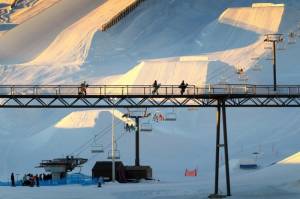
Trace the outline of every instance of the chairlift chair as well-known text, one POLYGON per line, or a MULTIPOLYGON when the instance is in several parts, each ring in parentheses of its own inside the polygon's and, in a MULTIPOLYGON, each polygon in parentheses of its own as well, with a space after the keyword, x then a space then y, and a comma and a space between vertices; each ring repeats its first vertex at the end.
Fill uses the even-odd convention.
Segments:
POLYGON ((251 60, 256 60, 256 61, 260 59, 260 57, 251 57, 251 60))
POLYGON ((262 68, 261 65, 257 64, 255 64, 252 68, 253 71, 261 71, 262 68))
POLYGON ((153 120, 156 122, 164 121, 165 119, 165 117, 161 112, 157 111, 156 112, 153 116, 153 120))
POLYGON ((248 76, 244 74, 240 74, 242 75, 239 75, 238 79, 240 80, 238 81, 244 81, 244 82, 248 81, 248 76))
POLYGON ((146 123, 142 123, 141 126, 140 130, 146 132, 151 132, 152 130, 152 126, 150 122, 144 122, 146 123))
POLYGON ((273 47, 271 43, 267 42, 267 44, 265 41, 264 45, 264 49, 269 50, 273 49, 273 47))
POLYGON ((93 144, 91 146, 91 153, 103 153, 104 152, 104 148, 103 145, 97 143, 96 138, 96 134, 94 137, 93 144))
MULTIPOLYGON (((114 159, 120 159, 120 151, 118 150, 114 150, 114 159)), ((112 151, 108 151, 108 154, 107 159, 112 159, 113 156, 112 151)))
POLYGON ((282 41, 284 42, 279 42, 277 45, 277 50, 281 51, 282 50, 286 50, 287 46, 286 47, 286 42, 282 41))
POLYGON ((288 35, 288 44, 295 44, 296 42, 296 33, 294 32, 290 32, 288 35))
POLYGON ((103 145, 93 145, 91 148, 91 153, 104 153, 104 149, 103 145))
POLYGON ((176 113, 174 112, 169 112, 171 113, 167 113, 165 119, 165 121, 176 121, 177 117, 176 118, 176 113))
POLYGON ((269 61, 273 60, 273 55, 269 53, 268 53, 265 58, 265 60, 269 61))

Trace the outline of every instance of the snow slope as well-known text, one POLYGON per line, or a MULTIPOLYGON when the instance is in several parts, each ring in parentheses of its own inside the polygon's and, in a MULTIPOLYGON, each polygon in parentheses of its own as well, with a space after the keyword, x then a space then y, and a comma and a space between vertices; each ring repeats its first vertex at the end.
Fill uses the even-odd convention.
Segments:
MULTIPOLYGON (((254 63, 252 57, 268 53, 262 47, 262 37, 265 24, 272 24, 270 31, 280 31, 285 33, 296 27, 299 14, 299 1, 284 1, 286 7, 251 7, 251 1, 237 1, 230 3, 226 1, 206 1, 192 0, 188 1, 174 0, 159 1, 153 0, 144 2, 138 9, 107 32, 97 32, 91 41, 91 29, 87 29, 88 39, 82 36, 84 50, 78 50, 76 42, 62 42, 50 51, 51 56, 59 55, 64 45, 76 47, 63 52, 64 56, 56 60, 52 66, 47 57, 42 56, 31 66, 14 66, 4 63, 31 63, 33 55, 26 55, 28 59, 13 59, 12 53, 1 60, 1 84, 40 83, 78 83, 82 80, 86 80, 90 83, 146 84, 152 83, 155 78, 165 84, 176 84, 185 79, 191 84, 217 83, 223 75, 231 82, 238 82, 233 66, 240 65, 249 69, 254 63), (77 61, 75 66, 61 66, 57 63, 71 63, 79 57, 86 59, 84 65, 77 61), (248 8, 236 8, 225 10, 231 5, 248 8), (253 20, 259 17, 262 21, 253 20), (91 43, 88 55, 89 41, 91 43)), ((172 197, 185 198, 206 197, 211 188, 212 183, 215 135, 215 109, 200 109, 192 111, 181 109, 176 111, 178 119, 173 123, 153 123, 153 134, 142 134, 141 157, 143 164, 152 164, 154 171, 154 176, 163 180, 181 180, 178 184, 157 185, 158 192, 153 192, 154 186, 141 185, 141 189, 133 193, 128 192, 134 188, 130 185, 124 187, 108 188, 104 192, 105 196, 115 198, 149 197, 164 198, 172 197), (200 176, 191 182, 183 177, 184 168, 199 168, 200 176)), ((110 146, 110 136, 111 114, 107 112, 70 110, 1 110, 1 136, 0 149, 3 153, 0 167, 1 175, 6 176, 12 171, 20 173, 30 171, 41 159, 52 158, 69 154, 77 154, 92 158, 82 170, 88 174, 96 159, 105 160, 106 154, 94 157, 89 154, 89 144, 80 149, 81 145, 88 142, 96 133, 106 134, 100 140, 109 150, 110 146)), ((251 156, 253 152, 259 151, 264 155, 258 160, 262 170, 256 175, 250 175, 233 170, 233 188, 237 198, 251 198, 251 193, 258 192, 257 198, 264 198, 268 191, 292 197, 299 196, 279 188, 280 184, 273 184, 271 180, 262 181, 261 188, 254 184, 259 178, 260 173, 268 175, 274 174, 268 166, 272 163, 299 151, 299 109, 228 109, 228 121, 231 161, 251 156), (246 187, 249 176, 254 176, 250 182, 253 187, 246 187), (269 182, 275 187, 268 187, 269 182)), ((280 83, 299 83, 298 58, 300 45, 289 45, 287 50, 279 54, 278 67, 280 83)), ((71 32, 74 36, 69 41, 79 39, 81 30, 74 27, 84 28, 92 24, 94 29, 96 22, 87 20, 96 13, 90 9, 85 17, 68 24, 64 20, 65 27, 56 32, 51 38, 59 41, 71 32)), ((132 164, 134 160, 134 134, 124 134, 123 124, 119 121, 117 127, 118 147, 121 151, 122 160, 127 164, 132 164)), ((262 58, 258 62, 263 65, 262 72, 247 70, 249 82, 272 83, 271 64, 262 58)), ((80 195, 81 188, 71 187, 66 190, 55 190, 66 199, 73 190, 80 195)), ((283 177, 285 170, 298 171, 298 165, 288 165, 278 172, 278 178, 283 177)), ((286 185, 296 183, 297 175, 285 180, 286 185)), ((38 52, 49 49, 50 40, 38 52)), ((88 188, 86 192, 91 192, 91 197, 99 191, 88 188)), ((14 197, 14 193, 3 191, 4 196, 14 197)), ((38 192, 42 194, 52 191, 43 189, 38 192)), ((0 41, 6 43, 11 49, 9 41, 3 41, 1 36, 0 41)), ((27 28, 25 23, 18 27, 27 28)), ((29 196, 32 191, 24 190, 29 196)), ((162 110, 166 113, 174 110, 162 110)))
POLYGON ((40 53, 47 48, 49 44, 53 41, 60 32, 68 27, 90 12, 98 6, 102 4, 104 0, 98 0, 94 1, 89 0, 85 1, 77 0, 63 0, 51 7, 45 11, 14 28, 7 33, 0 37, 0 58, 2 64, 15 64, 27 62, 35 58, 40 53))

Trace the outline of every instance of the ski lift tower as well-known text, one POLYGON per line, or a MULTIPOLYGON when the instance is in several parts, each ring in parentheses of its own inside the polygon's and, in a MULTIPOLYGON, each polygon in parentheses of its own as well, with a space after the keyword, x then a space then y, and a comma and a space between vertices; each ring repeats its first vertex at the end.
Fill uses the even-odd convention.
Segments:
POLYGON ((141 118, 146 118, 150 116, 151 114, 152 113, 147 113, 147 109, 144 110, 146 111, 135 110, 137 111, 132 111, 128 110, 128 113, 123 115, 123 117, 130 118, 135 120, 135 155, 135 166, 140 166, 140 140, 139 136, 140 132, 140 126, 139 122, 141 118))
POLYGON ((283 42, 283 34, 266 34, 265 37, 264 42, 272 43, 273 55, 272 59, 273 61, 273 75, 274 87, 274 91, 276 91, 277 84, 276 73, 276 44, 280 42, 283 42))

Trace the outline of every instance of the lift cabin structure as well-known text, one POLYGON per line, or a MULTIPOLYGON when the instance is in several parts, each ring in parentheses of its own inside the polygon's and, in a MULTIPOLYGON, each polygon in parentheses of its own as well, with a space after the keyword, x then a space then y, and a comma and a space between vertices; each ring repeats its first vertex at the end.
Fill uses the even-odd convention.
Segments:
POLYGON ((231 196, 229 165, 229 155, 227 133, 227 127, 226 108, 232 108, 251 107, 255 108, 270 107, 278 108, 293 107, 300 107, 300 85, 264 85, 234 84, 225 84, 221 85, 205 85, 201 86, 189 85, 183 94, 177 85, 161 85, 159 94, 153 95, 152 92, 153 88, 152 85, 89 85, 86 95, 78 95, 78 91, 81 87, 77 85, 4 85, 0 86, 0 107, 3 108, 196 108, 207 107, 216 108, 217 119, 216 122, 216 142, 215 147, 216 151, 215 164, 215 182, 214 193, 209 197, 213 198, 226 197, 219 194, 219 170, 220 148, 224 148, 225 158, 226 186, 227 191, 226 196, 231 196), (223 125, 223 132, 220 131, 221 122, 223 125), (223 142, 220 141, 223 136, 223 142))
POLYGON ((68 156, 65 158, 59 158, 51 160, 44 160, 36 167, 39 168, 44 168, 46 172, 50 172, 52 175, 52 179, 55 180, 59 180, 66 177, 67 173, 68 172, 73 171, 75 168, 80 166, 87 162, 87 159, 81 158, 75 158, 72 156, 68 156))

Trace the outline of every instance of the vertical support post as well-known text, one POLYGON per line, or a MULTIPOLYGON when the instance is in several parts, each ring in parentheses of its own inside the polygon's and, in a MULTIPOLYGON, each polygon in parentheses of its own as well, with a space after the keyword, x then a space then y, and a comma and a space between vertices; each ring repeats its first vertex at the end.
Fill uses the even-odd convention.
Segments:
POLYGON ((223 100, 222 103, 222 111, 223 129, 224 146, 225 158, 225 166, 226 178, 227 192, 227 196, 231 196, 230 180, 229 165, 228 145, 227 130, 226 110, 225 104, 225 100, 223 100))
POLYGON ((276 41, 273 41, 273 73, 274 87, 274 91, 276 91, 277 87, 276 89, 277 85, 276 72, 276 41))
POLYGON ((139 117, 135 117, 136 127, 136 138, 135 136, 136 140, 135 139, 136 143, 135 144, 136 148, 136 153, 135 162, 135 166, 140 166, 139 149, 140 145, 139 147, 140 143, 139 145, 139 117))
POLYGON ((115 149, 116 151, 115 146, 115 138, 114 123, 114 109, 113 107, 112 114, 112 182, 115 182, 116 178, 115 171, 115 149))
POLYGON ((217 110, 216 117, 216 148, 215 165, 215 187, 214 194, 216 195, 218 194, 219 184, 219 158, 220 136, 220 113, 221 109, 220 105, 220 101, 218 100, 217 110))

